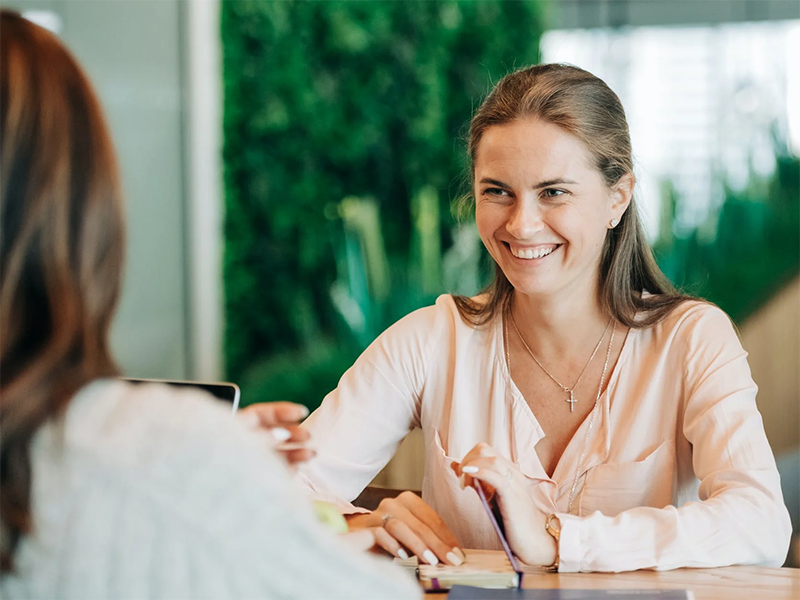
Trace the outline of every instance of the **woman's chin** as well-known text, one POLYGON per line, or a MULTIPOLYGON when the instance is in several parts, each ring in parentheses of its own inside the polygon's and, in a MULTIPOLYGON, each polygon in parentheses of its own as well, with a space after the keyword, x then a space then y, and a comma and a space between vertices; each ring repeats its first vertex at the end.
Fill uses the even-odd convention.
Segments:
POLYGON ((508 278, 516 293, 528 296, 534 296, 545 297, 554 293, 556 288, 551 281, 547 281, 542 278, 523 278, 516 277, 512 278, 508 278))

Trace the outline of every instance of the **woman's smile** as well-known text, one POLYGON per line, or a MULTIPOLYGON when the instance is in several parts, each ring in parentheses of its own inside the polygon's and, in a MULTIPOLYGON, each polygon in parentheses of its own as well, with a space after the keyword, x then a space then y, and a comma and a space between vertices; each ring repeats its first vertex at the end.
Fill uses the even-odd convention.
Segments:
POLYGON ((540 261, 544 259, 560 248, 561 244, 543 244, 532 246, 524 246, 503 242, 506 247, 515 258, 527 261, 540 261))

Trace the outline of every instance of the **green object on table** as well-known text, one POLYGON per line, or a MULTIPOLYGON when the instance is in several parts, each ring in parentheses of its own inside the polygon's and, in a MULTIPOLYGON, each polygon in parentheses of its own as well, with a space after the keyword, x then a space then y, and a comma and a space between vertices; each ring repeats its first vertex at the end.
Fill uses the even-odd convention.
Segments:
POLYGON ((315 511, 317 519, 337 535, 348 532, 348 526, 346 520, 335 505, 321 501, 313 501, 315 511))

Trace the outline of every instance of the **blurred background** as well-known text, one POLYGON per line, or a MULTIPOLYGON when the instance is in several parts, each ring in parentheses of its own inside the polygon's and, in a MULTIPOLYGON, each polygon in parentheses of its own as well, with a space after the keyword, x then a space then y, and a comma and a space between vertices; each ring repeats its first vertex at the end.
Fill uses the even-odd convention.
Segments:
MULTIPOLYGON (((541 61, 574 63, 600 76, 619 94, 629 116, 637 171, 637 195, 661 267, 676 284, 721 306, 737 322, 760 391, 758 402, 784 477, 785 492, 798 530, 800 461, 800 5, 796 0, 536 0, 522 1, 10 0, 3 2, 59 34, 85 66, 104 103, 119 153, 127 200, 129 240, 124 293, 113 333, 113 345, 126 376, 235 381, 242 387, 243 404, 287 398, 314 408, 374 337, 400 317, 448 292, 475 294, 489 278, 489 265, 468 213, 454 209, 466 189, 465 135, 470 116, 492 84, 510 69, 541 61)), ((385 485, 420 489, 421 450, 412 437, 377 482, 385 485)))

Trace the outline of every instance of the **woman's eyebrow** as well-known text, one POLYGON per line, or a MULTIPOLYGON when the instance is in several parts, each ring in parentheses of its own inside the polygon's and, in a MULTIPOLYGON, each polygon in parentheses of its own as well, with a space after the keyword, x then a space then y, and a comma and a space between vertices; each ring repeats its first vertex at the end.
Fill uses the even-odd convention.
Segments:
POLYGON ((539 189, 556 185, 571 184, 577 184, 578 182, 572 180, 560 178, 555 178, 557 179, 546 180, 539 183, 534 186, 534 189, 539 189))
MULTIPOLYGON (((556 185, 571 184, 577 184, 578 182, 572 180, 561 178, 552 179, 543 181, 533 186, 533 189, 540 189, 556 185)), ((511 186, 499 180, 491 178, 482 178, 479 183, 482 184, 488 184, 510 189, 511 186)))
POLYGON ((500 187, 509 188, 511 187, 507 184, 501 181, 490 178, 484 178, 479 182, 482 184, 487 184, 494 185, 500 187))

